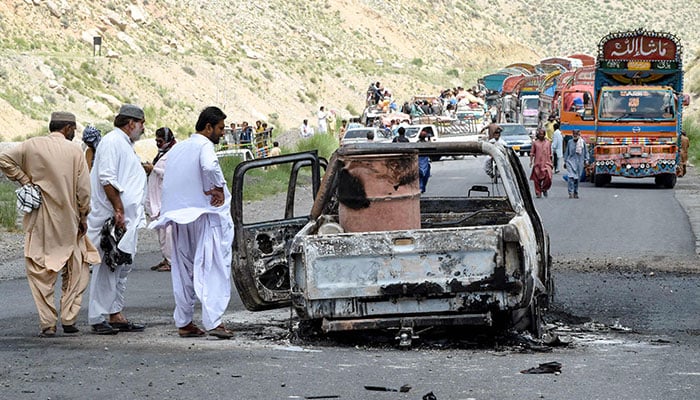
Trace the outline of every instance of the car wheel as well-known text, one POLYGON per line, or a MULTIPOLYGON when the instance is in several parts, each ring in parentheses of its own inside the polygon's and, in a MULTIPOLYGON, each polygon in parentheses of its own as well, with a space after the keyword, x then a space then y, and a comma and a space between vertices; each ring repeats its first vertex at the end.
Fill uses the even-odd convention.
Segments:
POLYGON ((515 310, 511 313, 511 326, 518 331, 528 331, 536 338, 540 338, 542 335, 542 308, 538 300, 538 296, 534 296, 530 305, 527 307, 521 309, 515 310))

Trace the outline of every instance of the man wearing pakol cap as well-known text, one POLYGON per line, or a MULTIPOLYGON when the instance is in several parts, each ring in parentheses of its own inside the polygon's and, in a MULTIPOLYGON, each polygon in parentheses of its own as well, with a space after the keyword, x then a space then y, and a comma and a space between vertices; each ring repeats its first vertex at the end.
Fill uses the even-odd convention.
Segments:
POLYGON ((38 190, 40 202, 32 205, 24 216, 23 225, 25 232, 25 257, 27 278, 39 314, 40 337, 56 336, 57 314, 54 297, 55 286, 59 273, 62 279, 60 305, 60 318, 64 333, 72 334, 80 331, 75 325, 81 305, 83 294, 89 282, 89 264, 100 262, 98 252, 85 235, 87 227, 87 216, 90 210, 90 198, 91 190, 87 165, 82 151, 78 144, 70 142, 74 137, 76 126, 75 116, 67 112, 53 112, 49 124, 50 135, 30 139, 0 154, 0 169, 10 179, 22 185, 38 190))
POLYGON ((208 107, 201 112, 196 125, 196 133, 186 140, 175 145, 169 153, 164 177, 160 218, 148 226, 153 229, 172 226, 172 243, 176 250, 172 255, 171 273, 175 302, 174 320, 180 337, 194 337, 206 335, 205 330, 212 336, 222 339, 229 339, 234 335, 223 323, 222 318, 230 300, 232 244, 234 235, 230 207, 231 197, 214 150, 223 134, 225 115, 218 107, 208 107), (204 331, 193 322, 195 300, 202 304, 202 322, 204 331))
POLYGON ((119 332, 136 332, 145 330, 145 325, 129 321, 123 314, 127 277, 132 268, 131 261, 136 253, 138 228, 145 226, 144 203, 146 184, 146 172, 133 148, 133 143, 137 141, 143 133, 145 120, 144 113, 140 107, 129 104, 123 104, 114 120, 114 129, 103 137, 96 152, 93 167, 90 175, 92 188, 91 211, 88 217, 88 236, 98 247, 102 256, 102 263, 93 266, 90 286, 88 318, 94 334, 115 334, 119 332), (109 245, 111 230, 102 228, 113 226, 114 236, 121 236, 115 248, 109 245))

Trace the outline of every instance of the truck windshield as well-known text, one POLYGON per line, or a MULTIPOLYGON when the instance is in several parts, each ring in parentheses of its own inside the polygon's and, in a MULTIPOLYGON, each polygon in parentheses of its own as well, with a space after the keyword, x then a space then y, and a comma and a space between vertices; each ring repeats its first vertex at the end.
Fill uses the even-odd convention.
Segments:
POLYGON ((523 110, 528 109, 538 109, 539 105, 539 99, 537 98, 525 98, 524 100, 523 98, 522 106, 523 110))
POLYGON ((669 90, 610 90, 602 93, 599 110, 599 118, 602 120, 622 121, 627 120, 642 121, 647 120, 662 121, 674 119, 675 109, 673 93, 669 90))

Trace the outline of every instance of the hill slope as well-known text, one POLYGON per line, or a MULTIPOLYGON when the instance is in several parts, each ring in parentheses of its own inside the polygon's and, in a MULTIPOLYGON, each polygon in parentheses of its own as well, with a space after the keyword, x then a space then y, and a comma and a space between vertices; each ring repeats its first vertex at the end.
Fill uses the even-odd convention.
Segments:
POLYGON ((683 40, 687 59, 692 59, 699 40, 693 28, 700 15, 700 3, 693 0, 679 0, 661 10, 656 2, 645 0, 597 0, 586 2, 565 0, 421 1, 340 0, 267 2, 184 0, 113 0, 105 2, 53 0, 5 0, 0 3, 0 127, 0 135, 7 141, 45 132, 49 112, 60 108, 77 113, 80 127, 91 122, 107 130, 120 102, 133 102, 146 108, 148 131, 167 124, 181 134, 191 132, 198 110, 208 105, 220 105, 229 116, 228 122, 262 119, 282 129, 296 128, 303 118, 311 118, 320 104, 346 115, 360 113, 369 82, 379 80, 401 101, 416 93, 435 93, 446 86, 472 86, 478 76, 513 62, 535 63, 542 57, 580 52, 594 54, 599 39, 612 30, 644 28, 671 31, 683 40), (103 38, 99 56, 93 56, 93 36, 103 38))

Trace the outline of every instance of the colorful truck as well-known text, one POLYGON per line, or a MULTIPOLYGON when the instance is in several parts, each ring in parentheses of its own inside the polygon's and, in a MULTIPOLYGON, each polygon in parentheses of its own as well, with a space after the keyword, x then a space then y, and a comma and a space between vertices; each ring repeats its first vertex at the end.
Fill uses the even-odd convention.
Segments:
POLYGON ((560 75, 557 91, 554 96, 553 101, 554 107, 557 111, 560 123, 560 130, 564 136, 571 136, 573 130, 579 130, 582 136, 592 150, 595 145, 596 132, 595 129, 595 119, 593 111, 593 100, 595 73, 595 66, 584 66, 574 71, 570 71, 560 75))
POLYGON ((670 33, 641 30, 609 33, 599 43, 595 73, 593 113, 589 114, 581 110, 579 120, 585 125, 593 124, 595 137, 591 163, 589 171, 596 186, 603 186, 611 181, 612 176, 631 178, 654 177, 657 185, 673 188, 676 182, 676 170, 680 160, 679 147, 682 122, 683 94, 682 46, 678 38, 670 33))

